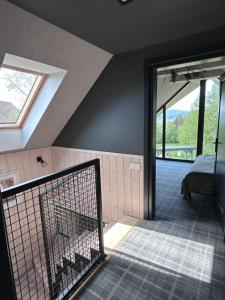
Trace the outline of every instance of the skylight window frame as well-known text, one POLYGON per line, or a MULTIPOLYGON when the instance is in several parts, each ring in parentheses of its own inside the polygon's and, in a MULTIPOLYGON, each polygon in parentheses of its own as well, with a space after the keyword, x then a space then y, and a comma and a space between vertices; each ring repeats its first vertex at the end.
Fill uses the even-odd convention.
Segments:
POLYGON ((48 76, 49 75, 39 72, 38 72, 24 68, 3 64, 2 63, 1 68, 2 68, 23 72, 36 75, 37 76, 42 77, 38 80, 38 77, 33 86, 26 100, 17 120, 18 121, 14 123, 10 123, 0 124, 0 130, 16 129, 20 129, 22 128, 25 121, 30 112, 33 105, 36 99, 39 94, 42 87, 48 76), (37 79, 38 81, 38 83, 37 84, 37 79))

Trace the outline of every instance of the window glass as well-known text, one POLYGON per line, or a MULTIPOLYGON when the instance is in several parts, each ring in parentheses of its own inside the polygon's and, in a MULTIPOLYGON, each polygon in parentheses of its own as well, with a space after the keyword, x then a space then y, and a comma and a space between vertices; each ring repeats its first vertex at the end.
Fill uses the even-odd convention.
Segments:
POLYGON ((169 102, 166 108, 166 137, 165 154, 166 158, 180 159, 187 160, 193 160, 196 158, 197 148, 198 121, 199 105, 199 101, 200 87, 198 86, 184 97, 178 100, 174 103, 169 102))
POLYGON ((24 113, 24 109, 29 109, 26 107, 26 103, 31 100, 36 91, 43 76, 41 76, 31 73, 22 70, 22 71, 14 69, 2 67, 0 70, 0 124, 16 124, 21 114, 24 113))
POLYGON ((220 89, 220 83, 218 79, 209 79, 206 83, 206 89, 205 108, 204 123, 203 144, 203 153, 206 154, 215 154, 215 147, 214 143, 216 139, 217 134, 218 112, 219 107, 220 89))
POLYGON ((163 134, 163 109, 161 109, 157 114, 156 132, 156 157, 162 157, 162 150, 163 134))

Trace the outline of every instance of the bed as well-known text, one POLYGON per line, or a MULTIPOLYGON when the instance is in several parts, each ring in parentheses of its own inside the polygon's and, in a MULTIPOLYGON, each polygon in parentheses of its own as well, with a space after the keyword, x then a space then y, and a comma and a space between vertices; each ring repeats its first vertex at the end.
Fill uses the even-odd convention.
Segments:
POLYGON ((212 194, 214 190, 214 182, 215 160, 215 156, 213 155, 199 155, 196 159, 187 175, 185 177, 182 182, 181 191, 181 192, 184 196, 186 199, 191 198, 191 193, 212 194))

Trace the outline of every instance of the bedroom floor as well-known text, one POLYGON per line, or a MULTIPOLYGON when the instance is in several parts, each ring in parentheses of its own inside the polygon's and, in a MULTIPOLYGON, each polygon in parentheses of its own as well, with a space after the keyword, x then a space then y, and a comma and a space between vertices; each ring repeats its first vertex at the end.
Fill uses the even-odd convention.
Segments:
POLYGON ((214 211, 213 200, 211 197, 194 194, 191 195, 193 199, 188 201, 184 199, 182 194, 180 193, 181 189, 181 183, 183 179, 188 172, 192 165, 191 163, 172 161, 161 160, 157 160, 156 163, 156 216, 162 219, 172 220, 176 220, 182 218, 193 218, 193 220, 196 218, 204 218, 208 221, 213 220, 217 220, 214 211))
POLYGON ((132 231, 108 258, 105 265, 87 286, 78 299, 130 299, 180 299, 210 299, 224 299, 225 281, 225 247, 221 229, 217 221, 212 204, 213 199, 195 195, 191 201, 184 200, 180 193, 181 180, 192 164, 186 163, 163 161, 157 161, 157 217, 155 221, 139 221, 132 231))

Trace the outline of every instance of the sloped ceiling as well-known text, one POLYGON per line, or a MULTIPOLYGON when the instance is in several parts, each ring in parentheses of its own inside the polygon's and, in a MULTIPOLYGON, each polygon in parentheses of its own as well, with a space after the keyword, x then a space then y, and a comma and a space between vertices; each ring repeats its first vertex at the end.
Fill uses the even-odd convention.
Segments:
POLYGON ((170 81, 170 76, 166 76, 168 77, 159 77, 157 81, 157 109, 158 109, 170 99, 184 84, 185 83, 176 83, 172 84, 170 81))
POLYGON ((173 100, 170 104, 174 103, 179 100, 186 96, 194 90, 199 87, 201 79, 214 78, 218 78, 224 73, 225 69, 225 57, 218 57, 210 60, 206 60, 171 66, 164 68, 164 70, 160 69, 158 70, 157 85, 157 110, 163 106, 166 102, 172 98, 173 100), (182 75, 189 73, 193 75, 195 72, 195 79, 189 81, 187 86, 187 81, 179 80, 172 82, 171 75, 171 70, 176 70, 177 78, 182 75))
POLYGON ((199 87, 200 81, 194 80, 196 81, 189 82, 189 84, 182 89, 184 85, 184 83, 171 83, 171 82, 167 80, 163 81, 163 79, 159 77, 158 81, 157 92, 157 110, 159 110, 169 99, 174 100, 169 102, 171 106, 172 105, 186 96, 199 87))
POLYGON ((28 148, 44 147, 52 145, 55 139, 63 128, 108 63, 112 56, 111 54, 45 21, 4 0, 0 0, 0 62, 1 64, 6 53, 15 55, 49 65, 61 68, 68 72, 55 95, 53 100, 43 115, 38 125, 34 131, 26 146, 28 148))
POLYGON ((225 26, 225 17, 224 19, 225 4, 224 0, 158 0, 134 0, 128 4, 122 6, 117 0, 37 0, 9 0, 12 2, 50 22, 114 54, 125 52, 151 45, 190 35, 219 27, 225 26))

